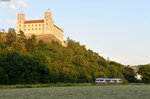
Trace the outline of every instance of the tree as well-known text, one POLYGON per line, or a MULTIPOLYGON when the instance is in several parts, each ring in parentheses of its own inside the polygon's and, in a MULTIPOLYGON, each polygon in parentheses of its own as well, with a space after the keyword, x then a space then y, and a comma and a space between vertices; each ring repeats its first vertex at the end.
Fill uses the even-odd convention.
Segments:
MULTIPOLYGON (((38 43, 35 35, 32 35, 29 39, 25 39, 27 38, 21 30, 18 36, 17 41, 13 40, 12 41, 10 45, 4 43, 6 42, 0 42, 0 84, 7 84, 38 83, 46 83, 53 82, 51 83, 62 82, 68 82, 81 83, 94 82, 96 78, 106 77, 113 78, 122 78, 123 81, 127 81, 124 79, 126 79, 130 82, 132 81, 134 76, 133 74, 133 70, 129 68, 128 68, 121 64, 113 61, 108 61, 101 56, 99 54, 87 49, 80 45, 80 43, 69 39, 67 40, 68 46, 66 47, 61 46, 59 43, 53 41, 52 43, 47 43, 41 40, 38 43)), ((13 30, 9 30, 9 32, 13 33, 13 30)), ((10 41, 12 40, 7 40, 10 41)))
POLYGON ((133 69, 129 67, 125 67, 125 72, 123 74, 125 78, 128 82, 134 82, 135 84, 136 81, 135 74, 133 69))
POLYGON ((22 44, 25 45, 26 40, 26 36, 25 36, 23 31, 19 31, 19 32, 18 36, 17 41, 22 44))
POLYGON ((7 72, 6 74, 3 68, 3 67, 0 66, 0 84, 8 84, 8 77, 7 72))
POLYGON ((6 32, 4 28, 2 28, 2 32, 5 33, 6 32))
POLYGON ((142 75, 142 81, 146 83, 150 83, 150 65, 143 65, 139 67, 139 69, 138 73, 142 75))
POLYGON ((37 60, 39 60, 37 61, 41 64, 46 64, 47 60, 46 59, 46 55, 42 52, 38 50, 35 50, 33 53, 33 57, 37 60))
POLYGON ((31 38, 27 39, 26 44, 25 42, 25 47, 27 51, 32 53, 35 49, 37 45, 37 43, 36 36, 34 35, 32 35, 31 38))
POLYGON ((6 36, 6 41, 9 46, 11 46, 12 43, 16 41, 16 34, 15 29, 11 28, 10 27, 6 36))
POLYGON ((16 34, 15 29, 13 28, 9 28, 8 31, 8 33, 16 34))
POLYGON ((26 52, 25 48, 24 47, 21 43, 17 42, 14 42, 13 41, 12 46, 13 51, 22 53, 26 52))
POLYGON ((6 47, 5 41, 1 34, 0 35, 0 48, 2 49, 6 47))
POLYGON ((0 78, 4 78, 9 81, 7 82, 9 83, 2 83, 7 81, 2 81, 0 80, 1 82, 0 83, 7 84, 20 84, 27 83, 25 84, 38 83, 46 83, 50 82, 50 74, 46 65, 44 64, 39 64, 38 59, 37 61, 34 57, 27 55, 21 54, 14 52, 8 54, 2 58, 0 58, 0 74, 4 74, 4 76, 0 76, 0 78))

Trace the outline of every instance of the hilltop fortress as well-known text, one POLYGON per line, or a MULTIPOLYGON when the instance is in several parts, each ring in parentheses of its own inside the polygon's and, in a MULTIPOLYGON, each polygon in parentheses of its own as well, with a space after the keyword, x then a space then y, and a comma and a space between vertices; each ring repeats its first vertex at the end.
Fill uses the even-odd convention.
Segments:
POLYGON ((32 37, 30 36, 34 34, 38 37, 37 38, 44 40, 48 40, 46 41, 52 40, 52 37, 55 37, 55 39, 59 40, 62 45, 65 46, 65 44, 63 40, 63 29, 60 28, 55 25, 52 18, 52 13, 48 11, 49 12, 45 12, 45 14, 44 19, 38 20, 25 20, 25 14, 21 13, 18 14, 17 25, 17 32, 18 34, 20 30, 24 32, 24 34, 28 37, 32 37))

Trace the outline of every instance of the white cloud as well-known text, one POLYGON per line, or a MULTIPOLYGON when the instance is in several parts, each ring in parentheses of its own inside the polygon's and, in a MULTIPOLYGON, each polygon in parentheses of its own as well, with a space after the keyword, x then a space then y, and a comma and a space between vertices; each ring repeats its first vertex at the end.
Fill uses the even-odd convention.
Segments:
POLYGON ((4 8, 9 9, 15 10, 18 9, 27 7, 27 2, 30 0, 12 0, 9 2, 3 2, 2 5, 4 8))
POLYGON ((15 5, 13 4, 12 3, 9 7, 11 8, 9 9, 17 9, 15 5))
POLYGON ((27 7, 26 2, 24 1, 19 0, 17 3, 21 6, 23 7, 27 7))
POLYGON ((17 20, 7 20, 7 21, 9 24, 16 25, 17 20))
POLYGON ((10 4, 2 3, 2 6, 7 9, 17 9, 15 5, 14 4, 10 4))

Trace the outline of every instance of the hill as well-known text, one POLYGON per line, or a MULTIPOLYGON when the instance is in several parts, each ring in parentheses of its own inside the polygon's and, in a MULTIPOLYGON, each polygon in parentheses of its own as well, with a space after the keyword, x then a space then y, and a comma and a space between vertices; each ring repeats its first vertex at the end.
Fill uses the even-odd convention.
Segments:
POLYGON ((0 32, 0 36, 2 39, 3 37, 5 41, 6 39, 6 33, 4 33, 0 32))
POLYGON ((63 47, 62 45, 57 42, 54 41, 54 40, 50 43, 44 41, 39 39, 47 39, 52 36, 50 35, 35 37, 37 36, 33 35, 30 38, 25 36, 23 32, 20 32, 20 33, 16 39, 16 34, 9 32, 6 37, 8 39, 4 42, 0 42, 0 84, 18 84, 47 83, 65 82, 78 83, 92 83, 94 82, 96 78, 119 78, 123 79, 124 82, 133 82, 135 81, 134 77, 134 73, 133 69, 125 66, 119 63, 112 61, 108 61, 98 54, 89 49, 88 51, 84 46, 80 45, 80 43, 70 39, 67 40, 67 47, 63 47), (29 38, 27 39, 24 38, 29 38))

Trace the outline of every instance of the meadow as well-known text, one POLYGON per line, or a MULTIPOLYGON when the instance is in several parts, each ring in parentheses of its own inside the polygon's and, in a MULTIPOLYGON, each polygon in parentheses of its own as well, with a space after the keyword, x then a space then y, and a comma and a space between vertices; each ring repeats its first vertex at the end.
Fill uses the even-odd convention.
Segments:
POLYGON ((26 88, 8 89, 0 89, 0 99, 149 99, 150 95, 150 85, 94 85, 90 86, 75 86, 57 87, 50 87, 32 88, 26 88))

